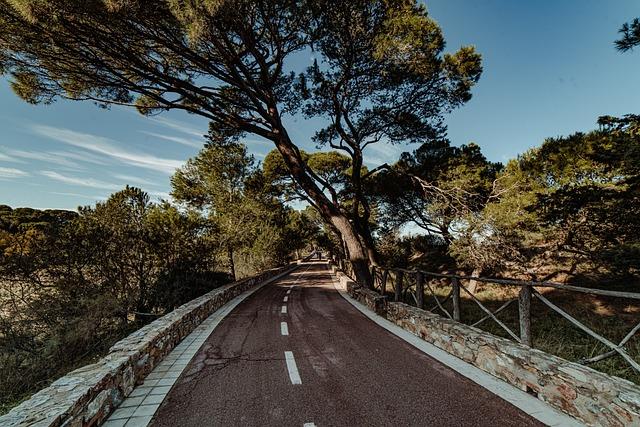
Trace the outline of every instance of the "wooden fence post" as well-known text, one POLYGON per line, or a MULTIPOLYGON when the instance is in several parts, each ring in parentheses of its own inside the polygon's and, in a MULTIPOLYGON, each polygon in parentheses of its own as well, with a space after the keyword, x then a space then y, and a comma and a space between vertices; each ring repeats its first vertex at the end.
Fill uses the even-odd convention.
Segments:
POLYGON ((402 294, 402 285, 403 277, 404 273, 402 271, 398 271, 396 274, 395 294, 394 299, 395 302, 399 302, 401 300, 402 294))
POLYGON ((457 321, 461 321, 460 304, 460 284, 458 278, 452 278, 452 291, 453 313, 453 318, 457 321))
POLYGON ((417 270, 416 275, 416 304, 419 309, 423 309, 424 307, 424 276, 422 272, 417 270))
POLYGON ((373 265, 372 264, 370 271, 370 272, 372 279, 372 284, 371 289, 374 290, 375 290, 376 282, 376 267, 373 265))
POLYGON ((383 270, 383 272, 381 280, 381 295, 384 296, 385 296, 386 292, 386 285, 388 277, 388 270, 383 270))
POLYGON ((532 292, 530 286, 522 286, 518 297, 519 309, 520 337, 522 343, 530 347, 532 343, 531 332, 531 315, 530 311, 531 307, 531 300, 532 292))

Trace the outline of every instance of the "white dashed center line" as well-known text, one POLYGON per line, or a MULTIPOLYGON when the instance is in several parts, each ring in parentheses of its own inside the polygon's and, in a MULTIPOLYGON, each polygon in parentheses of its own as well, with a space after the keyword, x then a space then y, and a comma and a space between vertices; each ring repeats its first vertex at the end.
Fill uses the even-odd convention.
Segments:
POLYGON ((288 296, 285 296, 283 300, 283 302, 287 302, 288 300, 288 296))
POLYGON ((305 423, 304 422, 303 427, 316 427, 314 423, 305 423))
POLYGON ((293 353, 290 351, 285 351, 285 358, 288 371, 290 379, 292 384, 302 384, 302 383, 297 367, 293 353))
POLYGON ((289 334, 288 328, 288 324, 285 322, 281 322, 281 335, 286 336, 290 335, 289 334))
POLYGON ((287 306, 285 305, 283 305, 281 309, 281 313, 284 314, 288 313, 287 312, 287 306))
POLYGON ((291 289, 289 289, 286 293, 287 295, 291 293, 291 289))

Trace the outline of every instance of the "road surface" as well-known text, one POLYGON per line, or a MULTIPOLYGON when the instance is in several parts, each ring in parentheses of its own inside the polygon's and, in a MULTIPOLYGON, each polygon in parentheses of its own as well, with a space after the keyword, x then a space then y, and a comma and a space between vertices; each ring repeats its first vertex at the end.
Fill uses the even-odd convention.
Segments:
POLYGON ((307 262, 292 274, 264 287, 246 299, 220 323, 185 369, 153 417, 151 426, 319 426, 537 426, 541 424, 512 405, 430 357, 374 323, 357 310, 338 293, 325 262, 307 262))

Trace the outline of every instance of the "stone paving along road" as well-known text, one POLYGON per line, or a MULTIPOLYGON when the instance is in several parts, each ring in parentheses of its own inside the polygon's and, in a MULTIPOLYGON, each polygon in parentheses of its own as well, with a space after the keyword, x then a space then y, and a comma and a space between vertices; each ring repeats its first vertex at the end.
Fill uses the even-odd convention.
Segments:
POLYGON ((325 262, 308 262, 292 274, 264 287, 249 297, 225 318, 208 338, 173 386, 151 421, 152 426, 400 426, 432 425, 437 426, 523 426, 543 425, 510 404, 430 357, 374 323, 358 311, 337 292, 325 262))

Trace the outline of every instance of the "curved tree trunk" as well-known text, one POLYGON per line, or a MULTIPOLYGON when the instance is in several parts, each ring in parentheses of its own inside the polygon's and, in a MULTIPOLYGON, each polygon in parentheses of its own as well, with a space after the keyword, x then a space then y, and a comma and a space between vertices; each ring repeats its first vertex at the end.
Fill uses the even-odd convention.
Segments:
POLYGON ((234 252, 230 244, 228 247, 227 245, 227 258, 228 272, 231 277, 235 282, 236 280, 236 276, 235 265, 233 256, 234 252))
POLYGON ((354 226, 339 208, 322 191, 306 170, 306 166, 298 149, 287 134, 286 130, 277 117, 277 123, 273 130, 274 134, 272 139, 281 155, 293 178, 315 204, 325 221, 333 225, 339 232, 345 244, 349 259, 353 267, 356 281, 362 286, 371 287, 372 279, 368 266, 368 260, 367 252, 362 243, 354 226))
POLYGON ((378 254, 371 231, 368 225, 362 226, 362 224, 358 228, 358 233, 365 249, 370 263, 376 266, 380 266, 378 254))

